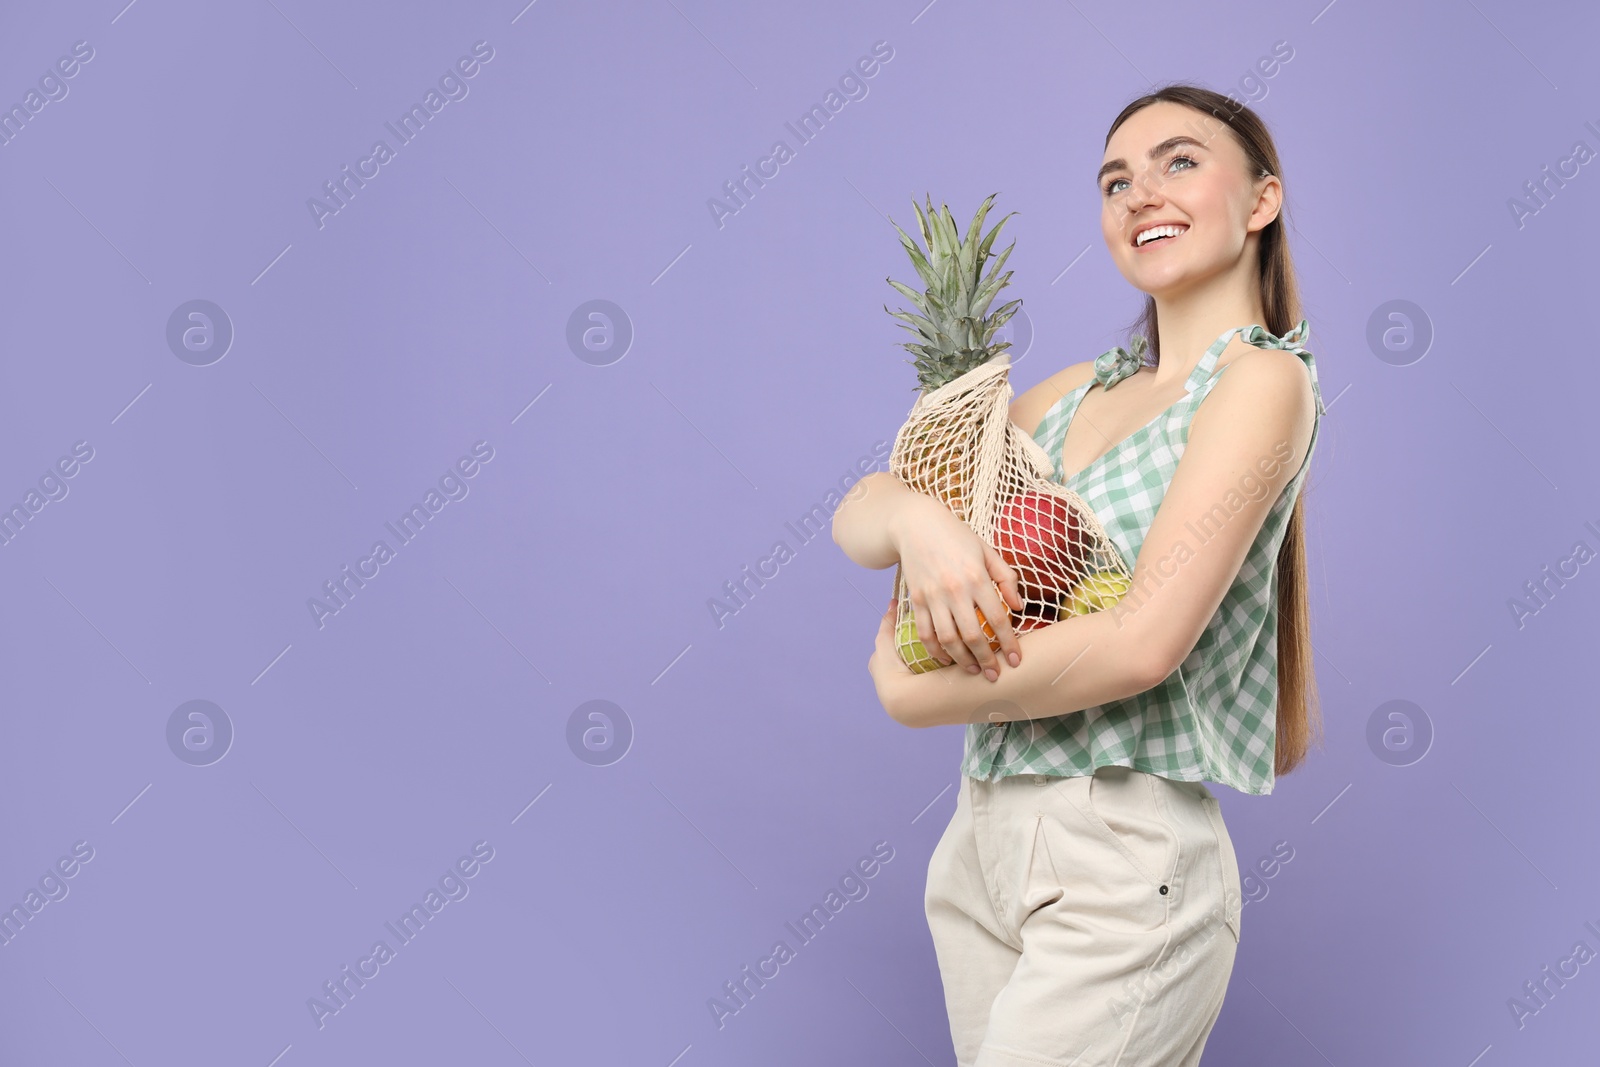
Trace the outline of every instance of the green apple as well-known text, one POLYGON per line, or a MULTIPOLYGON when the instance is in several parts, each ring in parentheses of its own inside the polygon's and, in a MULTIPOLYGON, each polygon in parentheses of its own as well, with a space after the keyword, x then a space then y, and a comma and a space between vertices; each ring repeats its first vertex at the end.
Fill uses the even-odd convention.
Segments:
POLYGON ((1114 572, 1101 571, 1091 575, 1073 587, 1063 603, 1062 616, 1084 615, 1102 610, 1116 604, 1131 586, 1131 579, 1114 572))
POLYGON ((919 637, 915 617, 909 616, 900 624, 897 634, 899 650, 903 660, 914 673, 924 673, 941 668, 945 665, 933 658, 919 637))

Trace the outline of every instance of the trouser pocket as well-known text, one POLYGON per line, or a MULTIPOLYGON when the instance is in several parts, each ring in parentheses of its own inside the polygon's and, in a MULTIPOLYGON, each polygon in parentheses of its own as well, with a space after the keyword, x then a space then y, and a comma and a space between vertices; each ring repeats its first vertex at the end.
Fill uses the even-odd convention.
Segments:
POLYGON ((1034 859, 1033 891, 1046 900, 1050 886, 1059 887, 1062 904, 1070 912, 1096 926, 1130 932, 1158 930, 1167 923, 1177 896, 1174 876, 1178 862, 1178 837, 1159 811, 1151 786, 1142 773, 1119 767, 1101 767, 1094 775, 1065 778, 1043 792, 1047 798, 1041 805, 1042 846, 1034 859))
POLYGON ((1087 817, 1101 829, 1141 878, 1159 894, 1165 895, 1176 873, 1180 852, 1179 835, 1162 811, 1156 792, 1161 783, 1155 776, 1118 766, 1107 766, 1096 769, 1082 795, 1087 817))
POLYGON ((1241 932, 1242 904, 1242 883, 1235 850, 1221 813, 1220 802, 1208 793, 1204 800, 1217 842, 1223 888, 1223 919, 1238 944, 1241 932))

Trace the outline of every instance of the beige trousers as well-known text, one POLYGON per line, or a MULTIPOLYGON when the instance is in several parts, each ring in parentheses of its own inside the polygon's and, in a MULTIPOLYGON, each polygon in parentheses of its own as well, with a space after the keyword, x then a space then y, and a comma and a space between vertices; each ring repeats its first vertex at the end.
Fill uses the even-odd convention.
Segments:
POLYGON ((1215 796, 1202 783, 1177 781, 1123 767, 1101 767, 1091 776, 1016 775, 992 782, 962 776, 956 811, 930 858, 925 902, 959 1066, 966 1067, 1195 1067, 1222 1006, 1237 949, 1242 898, 1236 857, 1215 796))

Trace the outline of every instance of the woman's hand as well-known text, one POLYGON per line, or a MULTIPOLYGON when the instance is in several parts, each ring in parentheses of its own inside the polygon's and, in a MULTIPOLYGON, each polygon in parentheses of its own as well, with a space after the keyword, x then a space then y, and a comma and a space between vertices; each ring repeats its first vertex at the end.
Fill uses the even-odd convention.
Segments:
POLYGON ((879 701, 892 718, 899 718, 900 700, 906 693, 906 682, 917 677, 905 663, 899 652, 896 632, 897 598, 891 596, 887 609, 880 621, 873 653, 869 660, 868 669, 873 678, 879 701))
POLYGON ((997 677, 1001 665, 977 619, 979 609, 1001 645, 1000 652, 1012 666, 1020 665, 1020 646, 1011 626, 1009 610, 1022 610, 1023 604, 1015 571, 961 519, 935 498, 921 494, 906 504, 896 534, 902 577, 915 616, 919 638, 934 657, 947 665, 955 661, 970 673, 984 672, 997 677))

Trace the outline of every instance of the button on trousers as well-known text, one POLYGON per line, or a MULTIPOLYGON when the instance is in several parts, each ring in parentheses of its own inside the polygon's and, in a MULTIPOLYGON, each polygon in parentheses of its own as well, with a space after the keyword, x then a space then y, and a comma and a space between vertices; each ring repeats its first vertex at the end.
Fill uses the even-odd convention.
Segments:
POLYGON ((1124 767, 1103 767, 1086 776, 1015 775, 992 782, 962 776, 956 811, 929 860, 925 906, 942 980, 957 1061, 963 1067, 1195 1067, 1222 1006, 1238 945, 1242 899, 1237 860, 1216 799, 1203 783, 1178 781, 1124 767))

